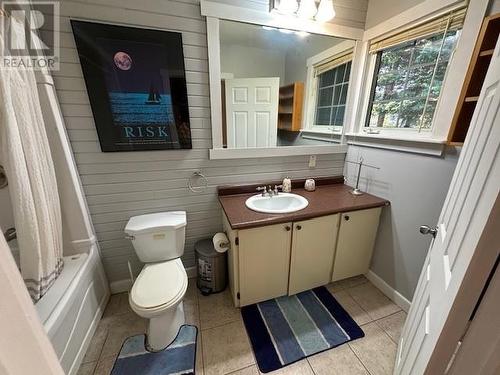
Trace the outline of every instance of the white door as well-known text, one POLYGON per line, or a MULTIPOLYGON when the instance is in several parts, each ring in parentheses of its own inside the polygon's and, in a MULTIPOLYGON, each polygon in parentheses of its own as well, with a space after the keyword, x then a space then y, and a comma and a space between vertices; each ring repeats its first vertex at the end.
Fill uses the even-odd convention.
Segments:
POLYGON ((279 77, 269 77, 267 78, 251 78, 229 79, 225 81, 226 99, 227 146, 227 148, 236 148, 275 147, 277 144, 277 132, 279 89, 279 77))
POLYGON ((442 346, 435 344, 443 342, 452 330, 442 330, 447 318, 456 312, 452 307, 465 275, 469 266, 473 266, 471 259, 499 192, 500 184, 500 158, 499 154, 500 134, 500 43, 497 43, 491 62, 451 184, 436 228, 437 234, 431 246, 422 271, 405 326, 400 340, 394 374, 412 374, 443 373, 451 356, 441 357, 438 366, 442 367, 437 373, 435 368, 442 346))

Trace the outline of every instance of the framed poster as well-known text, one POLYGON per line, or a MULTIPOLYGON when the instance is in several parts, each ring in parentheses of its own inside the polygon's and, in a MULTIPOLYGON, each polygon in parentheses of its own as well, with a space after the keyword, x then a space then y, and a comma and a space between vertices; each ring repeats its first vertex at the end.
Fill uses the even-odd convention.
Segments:
POLYGON ((188 104, 181 33, 145 29, 71 20, 72 27, 100 143, 102 152, 177 149, 192 149, 188 104))

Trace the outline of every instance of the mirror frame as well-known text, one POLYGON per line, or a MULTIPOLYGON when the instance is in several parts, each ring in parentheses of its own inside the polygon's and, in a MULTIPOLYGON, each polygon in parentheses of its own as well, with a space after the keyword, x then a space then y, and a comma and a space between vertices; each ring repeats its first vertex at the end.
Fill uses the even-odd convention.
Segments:
MULTIPOLYGON (((350 27, 328 23, 321 23, 314 21, 302 21, 298 23, 296 19, 239 7, 205 0, 201 0, 201 15, 206 16, 209 75, 209 85, 211 113, 212 147, 209 151, 210 159, 229 159, 282 156, 331 154, 347 152, 347 145, 345 141, 345 125, 341 133, 333 138, 335 143, 331 145, 297 146, 288 146, 264 148, 230 149, 223 148, 222 125, 222 117, 220 43, 220 19, 226 20, 300 31, 354 40, 355 45, 353 62, 359 56, 364 29, 350 27)), ((356 90, 354 84, 348 93, 347 108, 351 108, 356 101, 354 94, 356 90)), ((354 119, 351 113, 346 113, 345 123, 349 124, 354 119)), ((351 69, 351 79, 357 77, 351 69)))

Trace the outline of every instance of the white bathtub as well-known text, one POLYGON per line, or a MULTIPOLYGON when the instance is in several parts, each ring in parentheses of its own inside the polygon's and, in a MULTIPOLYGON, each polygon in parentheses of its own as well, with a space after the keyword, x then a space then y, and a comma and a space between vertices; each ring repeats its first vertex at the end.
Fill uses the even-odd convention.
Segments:
POLYGON ((50 289, 35 305, 41 320, 52 343, 62 366, 66 374, 76 374, 109 298, 109 290, 99 255, 96 246, 92 245, 88 253, 84 253, 72 256, 64 257, 65 265, 61 274, 50 289))

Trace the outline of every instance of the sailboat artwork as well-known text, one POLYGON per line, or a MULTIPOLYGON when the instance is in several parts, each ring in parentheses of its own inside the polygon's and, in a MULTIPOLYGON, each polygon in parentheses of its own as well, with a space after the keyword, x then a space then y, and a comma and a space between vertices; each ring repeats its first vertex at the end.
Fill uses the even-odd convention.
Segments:
POLYGON ((150 87, 148 98, 145 102, 145 104, 150 105, 157 105, 161 104, 161 96, 156 88, 152 83, 150 87))
POLYGON ((191 149, 192 145, 182 42, 182 33, 143 29, 83 21, 71 20, 72 27, 87 88, 102 152, 180 149, 191 149))

